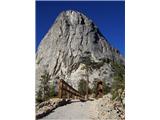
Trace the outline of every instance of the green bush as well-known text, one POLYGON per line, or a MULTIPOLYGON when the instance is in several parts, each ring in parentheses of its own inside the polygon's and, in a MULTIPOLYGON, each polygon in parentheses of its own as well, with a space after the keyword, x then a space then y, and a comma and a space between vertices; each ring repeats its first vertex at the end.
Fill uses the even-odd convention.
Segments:
POLYGON ((87 83, 88 82, 83 79, 81 79, 78 85, 78 91, 79 91, 81 95, 86 95, 86 93, 87 83))

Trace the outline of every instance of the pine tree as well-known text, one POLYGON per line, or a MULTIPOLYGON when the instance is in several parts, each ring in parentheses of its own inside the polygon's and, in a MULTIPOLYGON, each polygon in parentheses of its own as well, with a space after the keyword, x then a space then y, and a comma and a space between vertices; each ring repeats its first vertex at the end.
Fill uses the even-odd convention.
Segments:
POLYGON ((47 100, 50 96, 50 85, 49 81, 51 80, 51 75, 45 70, 43 75, 41 75, 39 89, 37 93, 38 96, 36 96, 40 98, 38 99, 41 99, 43 101, 47 100))

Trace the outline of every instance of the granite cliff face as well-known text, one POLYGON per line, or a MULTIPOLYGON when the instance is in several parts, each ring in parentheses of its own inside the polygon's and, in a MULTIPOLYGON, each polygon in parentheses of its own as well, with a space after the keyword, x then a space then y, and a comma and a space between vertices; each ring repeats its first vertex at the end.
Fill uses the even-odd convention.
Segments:
POLYGON ((83 63, 83 58, 88 58, 89 61, 92 61, 92 66, 89 75, 90 86, 92 86, 92 82, 97 79, 103 80, 107 83, 112 83, 113 79, 113 71, 109 61, 113 61, 118 62, 124 65, 124 58, 120 54, 118 50, 113 48, 100 32, 96 25, 91 20, 81 13, 76 11, 69 10, 63 12, 59 15, 50 29, 41 42, 38 48, 36 55, 36 85, 38 85, 40 77, 46 69, 51 75, 53 80, 58 78, 62 78, 74 87, 77 88, 78 83, 80 79, 85 79, 86 70, 83 63))

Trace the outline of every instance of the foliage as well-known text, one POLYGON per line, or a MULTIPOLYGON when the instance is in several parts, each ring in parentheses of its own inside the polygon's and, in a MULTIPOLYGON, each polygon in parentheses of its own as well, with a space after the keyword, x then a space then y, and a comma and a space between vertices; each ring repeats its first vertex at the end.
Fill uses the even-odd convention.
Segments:
POLYGON ((53 81, 50 85, 50 97, 54 97, 55 93, 54 88, 54 84, 53 81))
POLYGON ((36 102, 39 103, 43 102, 42 97, 42 91, 40 90, 36 92, 36 102))
POLYGON ((87 81, 86 81, 83 79, 81 79, 78 85, 78 91, 79 91, 81 95, 86 95, 86 90, 88 86, 88 91, 90 89, 88 85, 87 87, 87 81))
POLYGON ((104 82, 104 94, 107 94, 111 92, 111 87, 107 84, 104 82))
POLYGON ((91 88, 88 86, 88 94, 92 94, 93 93, 91 88))
POLYGON ((125 69, 124 65, 123 65, 119 63, 112 62, 111 64, 114 72, 114 77, 113 75, 114 79, 114 80, 112 84, 112 88, 111 92, 113 97, 112 98, 112 99, 116 99, 122 101, 121 97, 123 92, 125 89, 125 69))
POLYGON ((113 69, 115 78, 116 80, 120 80, 122 83, 124 79, 125 69, 124 65, 119 63, 113 62, 111 62, 111 65, 113 69))
POLYGON ((94 81, 93 82, 92 92, 96 95, 97 93, 97 81, 96 80, 94 81))
POLYGON ((41 75, 39 89, 37 92, 37 99, 36 97, 37 103, 39 101, 43 101, 47 100, 50 96, 50 85, 49 81, 51 80, 51 75, 49 75, 49 73, 45 70, 43 75, 41 75))

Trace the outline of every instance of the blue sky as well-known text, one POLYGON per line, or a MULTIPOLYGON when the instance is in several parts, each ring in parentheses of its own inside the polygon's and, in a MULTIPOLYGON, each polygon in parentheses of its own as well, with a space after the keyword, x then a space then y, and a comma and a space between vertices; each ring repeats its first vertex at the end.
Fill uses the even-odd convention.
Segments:
POLYGON ((79 11, 83 13, 88 17, 93 20, 93 22, 97 25, 101 32, 110 43, 113 47, 117 48, 124 57, 125 55, 125 2, 121 1, 94 1, 90 2, 84 1, 69 1, 71 2, 65 1, 36 1, 36 49, 37 49, 40 42, 48 31, 51 26, 58 15, 61 12, 65 10, 75 10, 79 11))

